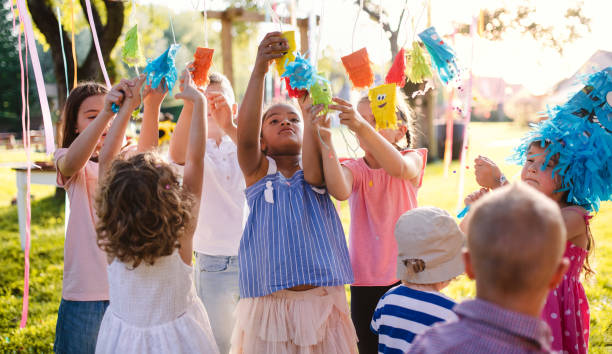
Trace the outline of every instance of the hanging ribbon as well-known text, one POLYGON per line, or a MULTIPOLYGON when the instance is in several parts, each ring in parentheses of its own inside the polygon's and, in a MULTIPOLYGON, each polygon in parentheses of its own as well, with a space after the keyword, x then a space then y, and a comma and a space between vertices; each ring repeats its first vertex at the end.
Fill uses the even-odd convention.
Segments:
POLYGON ((69 95, 69 89, 68 78, 67 65, 65 51, 63 39, 63 32, 61 22, 61 14, 60 9, 61 8, 57 7, 57 12, 59 31, 59 32, 62 54, 64 66, 64 70, 66 85, 66 97, 70 96, 69 95))
POLYGON ((473 81, 473 71, 472 73, 474 58, 474 52, 476 37, 477 18, 474 15, 470 28, 470 33, 472 40, 472 45, 470 62, 469 77, 466 90, 466 97, 464 109, 465 114, 464 119, 464 126, 463 143, 460 156, 459 186, 458 191, 457 210, 459 210, 463 204, 464 185, 465 175, 465 171, 467 167, 468 139, 469 137, 468 130, 471 117, 471 109, 473 97, 472 87, 473 81))
POLYGON ((89 22, 92 33, 93 41, 95 46, 99 61, 100 65, 105 81, 109 90, 111 88, 111 84, 105 67, 102 55, 95 25, 93 18, 90 0, 85 0, 86 4, 86 8, 89 22))
POLYGON ((31 57, 31 63, 34 70, 41 111, 43 118, 43 124, 45 139, 46 150, 47 154, 52 154, 55 150, 52 121, 45 88, 43 76, 36 48, 36 44, 31 22, 25 2, 25 0, 17 0, 17 4, 19 12, 19 18, 24 27, 25 33, 25 38, 28 44, 29 50, 31 57))
MULTIPOLYGON (((21 26, 22 22, 20 17, 20 23, 19 30, 16 29, 16 18, 15 9, 11 3, 13 31, 17 33, 18 37, 18 46, 21 77, 22 119, 22 140, 26 154, 26 196, 25 200, 26 206, 25 236, 24 259, 24 287, 22 305, 22 314, 20 324, 20 328, 24 328, 27 322, 29 302, 29 269, 30 235, 31 213, 30 197, 31 159, 29 147, 30 143, 29 134, 29 114, 26 95, 26 88, 25 81, 27 77, 27 71, 24 70, 24 61, 22 55, 22 50, 21 39, 22 35, 21 26)), ((27 64, 27 46, 25 46, 26 56, 25 60, 27 64)))
POLYGON ((208 41, 207 22, 207 13, 206 0, 203 0, 203 13, 204 33, 204 41, 205 47, 209 47, 208 41))
POLYGON ((73 88, 77 86, 77 75, 78 63, 76 53, 75 33, 74 14, 74 5, 73 0, 71 0, 71 42, 73 61, 73 68, 74 72, 73 83, 73 88))

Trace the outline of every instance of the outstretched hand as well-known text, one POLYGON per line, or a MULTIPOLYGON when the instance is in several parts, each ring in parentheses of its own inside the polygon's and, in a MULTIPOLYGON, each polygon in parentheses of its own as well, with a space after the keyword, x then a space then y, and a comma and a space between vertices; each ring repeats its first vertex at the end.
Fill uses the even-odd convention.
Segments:
POLYGON ((492 189, 501 186, 500 179, 502 175, 501 171, 497 165, 493 161, 486 157, 482 156, 478 156, 474 161, 475 165, 475 175, 477 183, 481 186, 488 189, 492 189))
POLYGON ((179 99, 183 99, 183 100, 192 102, 198 99, 203 99, 204 97, 203 93, 198 89, 193 81, 191 72, 186 68, 182 73, 180 78, 181 82, 180 86, 181 92, 176 94, 175 98, 179 99))
POLYGON ((487 193, 489 192, 489 189, 485 188, 481 188, 481 189, 470 194, 464 199, 464 203, 466 206, 469 205, 473 204, 475 202, 487 193))
POLYGON ((109 92, 105 95, 104 102, 104 106, 103 110, 108 114, 114 114, 112 107, 113 103, 117 106, 121 106, 126 97, 132 97, 132 87, 134 87, 134 84, 133 80, 122 79, 119 83, 113 86, 109 92))
POLYGON ((259 46, 253 71, 264 76, 268 70, 270 65, 274 59, 281 58, 289 48, 289 45, 287 39, 283 37, 281 32, 270 32, 265 35, 259 46))
POLYGON ((339 111, 340 123, 345 125, 352 131, 356 133, 363 127, 369 124, 355 109, 351 103, 335 96, 332 100, 337 103, 328 106, 330 110, 335 110, 339 111))

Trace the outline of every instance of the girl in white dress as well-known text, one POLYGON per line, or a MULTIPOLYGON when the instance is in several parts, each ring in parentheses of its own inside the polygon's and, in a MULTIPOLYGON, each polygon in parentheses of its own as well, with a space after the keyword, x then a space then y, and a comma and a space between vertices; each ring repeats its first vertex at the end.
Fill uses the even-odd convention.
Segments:
MULTIPOLYGON (((100 162, 100 189, 96 200, 98 244, 108 255, 108 269, 110 304, 103 318, 98 337, 96 353, 218 353, 206 311, 196 294, 192 279, 192 240, 196 224, 201 193, 206 135, 206 98, 195 87, 189 74, 183 73, 181 92, 176 97, 193 102, 194 107, 182 187, 174 169, 155 154, 150 152, 113 161, 105 161, 102 152, 100 162)), ((104 148, 112 149, 120 145, 128 123, 116 118, 109 132, 104 148)))

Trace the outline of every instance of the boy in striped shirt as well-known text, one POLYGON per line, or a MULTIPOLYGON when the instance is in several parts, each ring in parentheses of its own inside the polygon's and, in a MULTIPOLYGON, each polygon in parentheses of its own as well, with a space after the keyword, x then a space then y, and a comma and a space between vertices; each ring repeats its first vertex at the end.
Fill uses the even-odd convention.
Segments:
POLYGON ((439 292, 448 285, 453 278, 463 273, 464 266, 462 260, 461 251, 464 245, 464 236, 455 221, 446 211, 433 207, 419 207, 406 212, 399 218, 395 228, 395 235, 398 246, 397 276, 403 283, 389 290, 380 300, 375 311, 371 324, 372 331, 379 336, 378 353, 407 353, 415 336, 429 329, 435 323, 458 318, 452 310, 456 302, 439 292))

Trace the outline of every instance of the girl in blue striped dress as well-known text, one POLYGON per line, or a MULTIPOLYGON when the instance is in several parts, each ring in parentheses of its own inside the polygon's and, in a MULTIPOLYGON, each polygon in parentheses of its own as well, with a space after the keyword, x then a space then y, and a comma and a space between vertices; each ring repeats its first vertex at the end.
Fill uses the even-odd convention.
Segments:
POLYGON ((231 353, 356 353, 356 335, 350 316, 343 285, 353 282, 353 277, 342 225, 326 190, 318 187, 324 185, 321 158, 311 119, 322 110, 322 106, 311 106, 309 99, 301 99, 299 110, 290 104, 275 104, 262 113, 264 78, 271 62, 289 48, 287 42, 278 31, 267 34, 259 46, 255 65, 238 116, 238 159, 246 181, 246 194, 250 212, 239 248, 240 286, 240 300, 236 309, 236 324, 232 336, 231 353))

